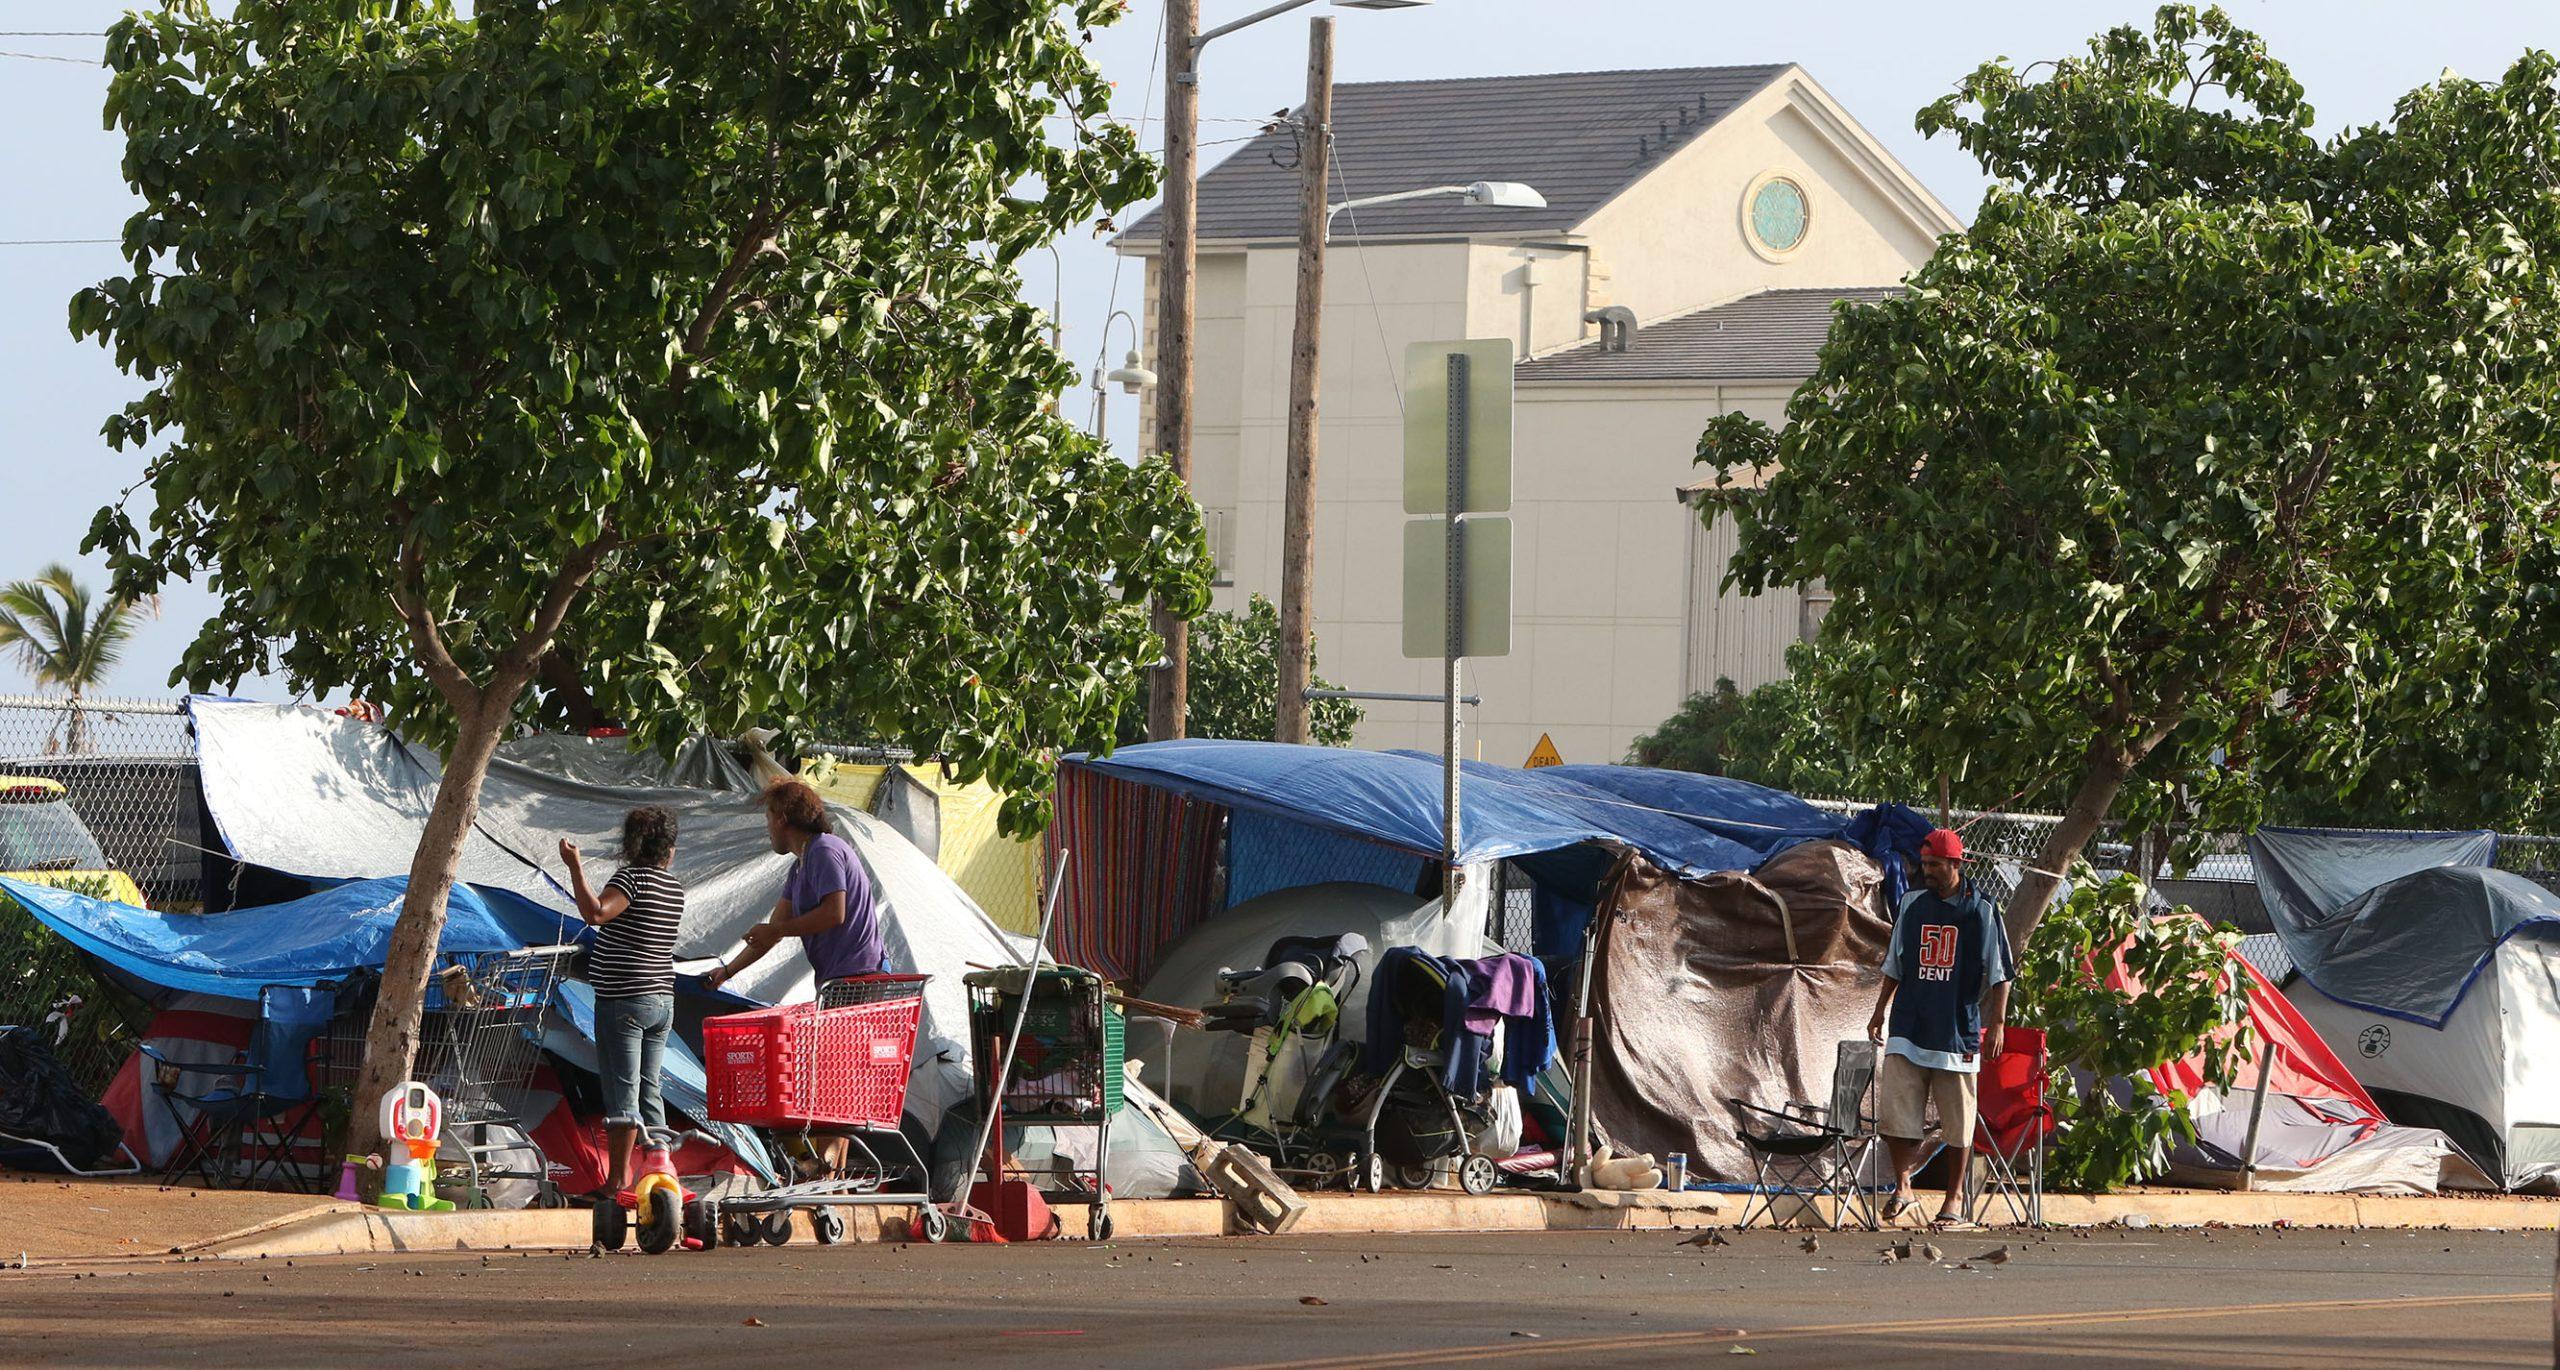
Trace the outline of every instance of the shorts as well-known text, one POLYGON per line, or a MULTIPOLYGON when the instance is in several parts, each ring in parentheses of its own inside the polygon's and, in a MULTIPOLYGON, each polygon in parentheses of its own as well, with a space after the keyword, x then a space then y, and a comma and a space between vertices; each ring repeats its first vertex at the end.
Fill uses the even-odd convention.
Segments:
POLYGON ((1971 1147, 1976 1127, 1976 1074, 1925 1067, 1899 1054, 1887 1052, 1880 1063, 1878 1079, 1878 1132, 1885 1137, 1917 1142, 1924 1135, 1926 1106, 1935 1099, 1944 1144, 1950 1147, 1971 1147))

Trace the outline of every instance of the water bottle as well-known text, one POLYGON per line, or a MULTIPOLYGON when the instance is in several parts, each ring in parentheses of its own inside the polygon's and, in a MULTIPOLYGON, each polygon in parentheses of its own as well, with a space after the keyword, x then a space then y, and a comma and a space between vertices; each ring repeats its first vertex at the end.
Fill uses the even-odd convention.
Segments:
POLYGON ((1672 1153, 1665 1157, 1662 1168, 1664 1173, 1664 1188, 1675 1192, 1686 1190, 1686 1157, 1684 1153, 1672 1153))

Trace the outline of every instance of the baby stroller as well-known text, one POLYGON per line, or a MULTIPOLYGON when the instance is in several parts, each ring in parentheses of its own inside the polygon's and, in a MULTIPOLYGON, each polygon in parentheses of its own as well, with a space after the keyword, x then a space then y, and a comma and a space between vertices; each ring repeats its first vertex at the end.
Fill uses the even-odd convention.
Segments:
POLYGON ((1463 1009, 1467 998, 1466 969, 1413 948, 1397 948, 1382 958, 1372 996, 1362 1067, 1379 1078, 1367 1097, 1353 1177, 1355 1186, 1380 1192, 1391 1182, 1402 1188, 1428 1188, 1440 1164, 1455 1158, 1459 1186, 1470 1195, 1488 1194, 1500 1180, 1500 1166, 1494 1157, 1475 1150, 1474 1139, 1486 1130, 1490 1116, 1484 1096, 1492 1077, 1485 1066, 1491 1047, 1491 1034, 1467 1029, 1463 1009), (1450 1087, 1454 1079, 1475 1092, 1463 1098, 1450 1087))
POLYGON ((1211 1131, 1221 1139, 1269 1144, 1278 1168, 1303 1178, 1327 1179, 1342 1169, 1316 1135, 1331 1088, 1347 1073, 1352 1049, 1335 1041, 1342 1001, 1360 981, 1358 957, 1368 950, 1367 940, 1355 933, 1324 937, 1289 936, 1274 941, 1259 967, 1219 972, 1220 1001, 1203 1007, 1203 1029, 1249 1035, 1246 1072, 1235 1112, 1211 1131), (1293 1051, 1300 1060, 1321 1053, 1317 1065, 1303 1076, 1296 1100, 1284 1113, 1275 1104, 1282 1063, 1293 1051), (1297 1150, 1306 1164, 1290 1165, 1291 1151, 1297 1150))

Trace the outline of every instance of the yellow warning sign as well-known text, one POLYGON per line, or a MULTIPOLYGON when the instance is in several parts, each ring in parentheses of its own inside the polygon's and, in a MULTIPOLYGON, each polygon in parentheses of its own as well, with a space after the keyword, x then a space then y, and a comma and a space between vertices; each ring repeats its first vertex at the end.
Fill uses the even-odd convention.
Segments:
POLYGON ((1563 761, 1550 736, 1543 732, 1524 764, 1524 768, 1536 768, 1560 766, 1563 761))

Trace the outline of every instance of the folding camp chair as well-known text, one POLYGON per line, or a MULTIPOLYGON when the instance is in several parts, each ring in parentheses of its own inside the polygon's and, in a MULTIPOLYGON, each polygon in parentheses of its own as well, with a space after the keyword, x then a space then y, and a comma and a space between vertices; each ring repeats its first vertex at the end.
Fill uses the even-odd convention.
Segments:
POLYGON ((2015 1220, 2030 1226, 2041 1226, 2042 1167, 2045 1143, 2059 1126, 2046 1095, 2049 1055, 2045 1032, 2035 1029, 2009 1028, 2000 1055, 1984 1062, 1977 1080, 1977 1124, 1973 1152, 1980 1162, 1979 1177, 1970 1176, 1967 1212, 1981 1219, 1981 1198, 1994 1193, 2006 1202, 2015 1220))
POLYGON ((305 1168, 293 1155, 300 1132, 317 1116, 320 1104, 313 1073, 326 1070, 326 1031, 336 1011, 337 986, 314 986, 265 985, 259 992, 259 1018, 246 1050, 224 1065, 173 1061, 145 1043, 138 1049, 155 1064, 154 1076, 166 1104, 186 1106, 191 1121, 163 1179, 173 1183, 192 1173, 217 1188, 234 1175, 253 1176, 263 1167, 272 1167, 298 1192, 316 1192, 326 1183, 326 1157, 305 1168))
POLYGON ((1877 1141, 1873 1097, 1878 1059, 1878 1044, 1861 1038, 1839 1044, 1829 1105, 1792 1102, 1775 1111, 1737 1099, 1727 1101, 1738 1113, 1737 1135, 1756 1166, 1751 1194, 1737 1227, 1748 1227, 1756 1214, 1766 1213, 1774 1225, 1781 1222, 1776 1200, 1783 1195, 1822 1217, 1832 1231, 1840 1230, 1845 1217, 1872 1231, 1882 1224, 1861 1180, 1877 1141), (1832 1199, 1828 1212, 1812 1200, 1832 1199))

